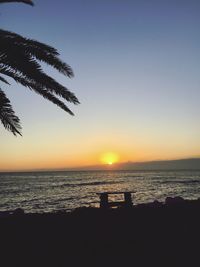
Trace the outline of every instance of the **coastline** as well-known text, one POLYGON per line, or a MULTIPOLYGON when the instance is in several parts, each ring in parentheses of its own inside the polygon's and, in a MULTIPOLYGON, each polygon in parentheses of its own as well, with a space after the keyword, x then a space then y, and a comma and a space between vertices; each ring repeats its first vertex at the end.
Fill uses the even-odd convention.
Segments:
POLYGON ((200 199, 196 200, 185 200, 177 202, 159 205, 159 203, 155 202, 137 205, 132 208, 111 209, 105 210, 97 208, 80 208, 68 213, 64 212, 37 214, 26 214, 20 213, 4 216, 0 218, 1 240, 3 245, 2 254, 7 260, 7 266, 83 266, 83 264, 94 266, 126 266, 131 261, 138 265, 132 266, 182 266, 186 264, 188 266, 198 266, 198 245, 200 238, 200 199), (10 255, 16 255, 11 258, 10 255))

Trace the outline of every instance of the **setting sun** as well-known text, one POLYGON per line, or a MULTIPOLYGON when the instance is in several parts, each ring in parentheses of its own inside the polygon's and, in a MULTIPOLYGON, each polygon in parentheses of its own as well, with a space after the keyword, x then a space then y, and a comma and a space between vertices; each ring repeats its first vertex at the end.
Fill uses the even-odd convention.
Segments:
POLYGON ((115 153, 111 152, 107 152, 109 153, 104 153, 101 157, 101 161, 104 165, 105 164, 111 165, 119 161, 119 155, 115 153))

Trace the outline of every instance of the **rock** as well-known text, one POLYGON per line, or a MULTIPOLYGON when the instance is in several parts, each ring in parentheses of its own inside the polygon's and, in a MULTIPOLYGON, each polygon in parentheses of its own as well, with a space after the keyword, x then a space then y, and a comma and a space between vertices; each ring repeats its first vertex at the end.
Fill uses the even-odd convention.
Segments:
POLYGON ((177 197, 172 198, 174 197, 167 197, 165 200, 165 204, 168 205, 175 204, 179 204, 185 202, 184 198, 183 198, 179 196, 175 196, 177 197))
POLYGON ((14 210, 13 213, 15 215, 24 215, 24 210, 22 208, 18 208, 14 210))
POLYGON ((174 198, 174 202, 177 203, 183 203, 185 201, 184 198, 183 198, 179 196, 175 197, 174 198))
POLYGON ((159 200, 154 200, 153 202, 153 206, 156 207, 160 207, 164 204, 163 203, 158 201, 159 200))

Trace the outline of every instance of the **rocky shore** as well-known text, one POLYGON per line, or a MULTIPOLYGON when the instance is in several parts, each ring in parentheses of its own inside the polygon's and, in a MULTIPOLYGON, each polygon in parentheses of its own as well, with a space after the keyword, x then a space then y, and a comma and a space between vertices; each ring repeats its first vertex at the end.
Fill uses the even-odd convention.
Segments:
POLYGON ((200 200, 185 200, 180 197, 174 198, 166 198, 165 203, 155 201, 151 203, 136 205, 131 208, 111 209, 106 210, 95 208, 80 208, 68 213, 64 212, 40 214, 25 214, 20 208, 14 212, 1 213, 0 222, 1 250, 1 261, 6 263, 1 266, 117 266, 200 266, 199 253, 200 231, 200 200))

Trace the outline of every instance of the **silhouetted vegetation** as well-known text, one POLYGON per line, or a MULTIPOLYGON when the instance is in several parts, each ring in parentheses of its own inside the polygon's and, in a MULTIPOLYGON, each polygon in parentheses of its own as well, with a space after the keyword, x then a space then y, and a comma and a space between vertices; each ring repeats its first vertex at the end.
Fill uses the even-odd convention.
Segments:
MULTIPOLYGON (((74 104, 79 104, 77 97, 64 86, 57 82, 56 80, 49 76, 43 71, 39 62, 44 62, 51 66, 61 73, 70 78, 73 77, 73 71, 69 65, 59 59, 59 54, 56 49, 43 43, 31 39, 25 38, 15 33, 8 31, 0 30, 0 73, 3 75, 13 79, 18 83, 34 91, 58 106, 71 115, 74 115, 72 111, 67 107, 65 103, 58 98, 59 97, 74 104)), ((14 135, 21 134, 21 127, 19 118, 15 114, 9 100, 0 87, 0 119, 5 128, 13 133, 14 135)), ((0 3, 9 2, 22 2, 28 4, 33 5, 32 1, 25 0, 23 1, 0 1, 0 3)), ((0 81, 9 85, 9 82, 2 76, 0 76, 0 81)))
POLYGON ((7 0, 3 1, 5 0, 0 0, 0 3, 8 3, 19 2, 31 5, 33 6, 34 5, 32 1, 30 0, 7 0))

